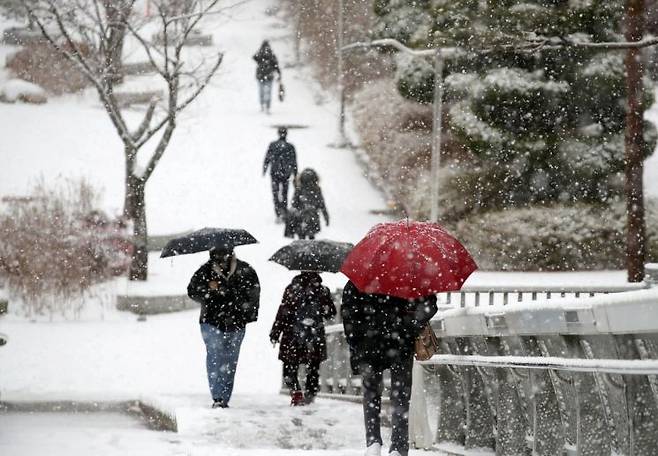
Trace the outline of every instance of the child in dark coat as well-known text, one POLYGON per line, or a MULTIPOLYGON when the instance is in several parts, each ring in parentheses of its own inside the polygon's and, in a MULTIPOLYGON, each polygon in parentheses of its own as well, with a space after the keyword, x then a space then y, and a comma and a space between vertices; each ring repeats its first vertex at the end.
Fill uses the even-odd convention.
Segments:
POLYGON ((329 288, 322 285, 322 279, 318 273, 305 271, 295 277, 285 290, 276 318, 270 333, 270 340, 274 344, 280 341, 279 358, 283 363, 284 382, 290 390, 291 398, 291 405, 296 406, 311 403, 319 390, 319 366, 327 357, 325 333, 323 320, 333 318, 337 312, 329 288), (306 394, 302 393, 298 378, 298 369, 301 364, 307 365, 307 374, 305 386, 306 394))
POLYGON ((299 239, 314 239, 316 234, 321 230, 320 214, 321 212, 328 227, 329 223, 329 216, 319 184, 319 177, 315 171, 310 168, 306 168, 299 175, 295 187, 295 191, 292 203, 292 207, 287 213, 285 236, 290 237, 297 235, 299 239))

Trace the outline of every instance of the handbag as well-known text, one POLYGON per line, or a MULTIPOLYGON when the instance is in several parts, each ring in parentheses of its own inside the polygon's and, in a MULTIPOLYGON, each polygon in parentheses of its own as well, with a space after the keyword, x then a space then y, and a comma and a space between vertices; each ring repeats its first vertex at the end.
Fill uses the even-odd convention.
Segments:
POLYGON ((415 341, 415 358, 419 361, 425 361, 429 359, 438 352, 439 347, 438 340, 430 324, 428 322, 422 329, 415 341))
POLYGON ((278 94, 278 98, 280 102, 283 102, 285 97, 285 90, 283 85, 281 81, 279 79, 279 87, 278 94))

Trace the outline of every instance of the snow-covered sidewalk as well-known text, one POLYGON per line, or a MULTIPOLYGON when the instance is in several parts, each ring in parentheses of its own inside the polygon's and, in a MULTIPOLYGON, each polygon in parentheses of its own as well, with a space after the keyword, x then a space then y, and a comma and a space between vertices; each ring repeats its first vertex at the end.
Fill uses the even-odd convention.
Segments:
MULTIPOLYGON (((202 53, 222 51, 226 54, 218 75, 206 92, 183 114, 171 144, 147 188, 148 224, 152 234, 172 233, 209 226, 242 227, 248 229, 261 243, 236 249, 238 256, 254 265, 262 284, 260 320, 248 327, 238 367, 234 400, 228 410, 210 410, 205 371, 205 351, 199 331, 197 310, 150 317, 146 322, 137 322, 134 315, 115 312, 110 301, 87 310, 79 321, 29 321, 10 309, 10 315, 0 318, 0 332, 8 334, 10 342, 0 350, 0 399, 10 401, 108 401, 144 399, 176 416, 179 433, 137 436, 121 419, 108 417, 117 429, 61 413, 51 417, 69 426, 43 426, 49 417, 0 416, 0 439, 0 454, 115 454, 154 454, 309 455, 358 455, 364 450, 360 405, 322 400, 305 409, 289 408, 287 397, 280 395, 281 367, 267 337, 282 294, 293 273, 266 260, 285 242, 282 225, 275 224, 268 177, 262 177, 262 163, 268 143, 276 138, 277 124, 302 124, 307 128, 290 130, 289 139, 297 148, 300 169, 311 166, 319 173, 332 224, 321 232, 321 237, 356 242, 372 225, 384 219, 369 212, 386 206, 380 195, 365 179, 352 151, 327 147, 335 138, 337 105, 315 85, 304 68, 286 68, 293 59, 291 35, 281 14, 272 14, 278 3, 272 0, 252 0, 204 21, 204 31, 213 35, 216 48, 189 51, 202 53), (271 117, 259 112, 254 63, 251 58, 264 38, 270 40, 282 66, 287 95, 285 103, 274 103, 271 117), (26 426, 36 432, 37 440, 26 437, 26 426), (63 452, 55 453, 59 442, 63 452)), ((122 147, 92 90, 82 94, 51 98, 46 106, 2 105, 0 121, 12 150, 4 150, 0 179, 0 196, 25 194, 40 175, 47 183, 59 176, 83 176, 104 190, 103 207, 114 213, 122 207, 122 147)), ((208 255, 200 254, 164 260, 151 255, 151 280, 143 285, 118 282, 109 292, 184 293, 189 277, 208 255)), ((345 277, 325 275, 329 287, 343 286, 345 277)), ((150 75, 129 84, 149 85, 150 75)), ((5 46, 0 54, 3 58, 11 49, 5 46)), ((129 61, 140 57, 127 53, 129 61)))

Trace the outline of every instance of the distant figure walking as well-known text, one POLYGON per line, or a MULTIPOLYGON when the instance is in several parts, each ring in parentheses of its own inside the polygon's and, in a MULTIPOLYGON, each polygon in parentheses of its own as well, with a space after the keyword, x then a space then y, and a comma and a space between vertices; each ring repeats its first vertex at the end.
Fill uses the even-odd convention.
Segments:
POLYGON ((280 81, 281 73, 277 59, 268 41, 264 40, 258 51, 253 57, 257 64, 256 74, 256 78, 258 82, 259 91, 259 95, 261 110, 269 114, 271 106, 271 96, 274 74, 277 73, 280 81))
POLYGON ((305 271, 295 277, 285 290, 276 318, 270 333, 270 340, 274 345, 280 340, 279 358, 283 363, 284 382, 290 391, 292 406, 298 406, 312 403, 319 389, 319 366, 327 357, 326 339, 323 320, 333 318, 337 312, 329 289, 322 285, 322 279, 318 273, 305 271), (305 387, 305 395, 301 390, 298 377, 298 369, 301 364, 305 364, 307 368, 305 387))
POLYGON ((364 417, 366 440, 366 456, 380 456, 382 443, 380 428, 381 398, 383 383, 383 371, 389 368, 391 376, 391 389, 390 396, 392 419, 392 431, 389 456, 407 456, 409 448, 408 427, 408 416, 411 391, 414 343, 421 330, 437 311, 436 296, 432 295, 427 297, 410 300, 379 294, 369 294, 359 291, 350 280, 344 287, 341 310, 346 338, 350 349, 350 362, 353 373, 362 376, 364 417))
POLYGON ((319 183, 319 176, 312 168, 306 168, 300 174, 297 180, 294 194, 292 202, 292 209, 288 211, 286 222, 286 229, 284 235, 288 237, 293 237, 297 235, 299 239, 314 239, 316 234, 321 231, 320 214, 321 212, 328 227, 329 225, 329 216, 319 183))
POLYGON ((193 276, 188 286, 188 296, 201 304, 200 324, 202 337, 207 351, 206 362, 208 381, 213 401, 212 408, 227 408, 232 394, 239 354, 247 323, 256 321, 258 314, 260 291, 258 276, 252 267, 247 263, 237 259, 232 250, 215 248, 210 251, 210 260, 199 268, 193 276))
POLYGON ((278 130, 279 139, 269 144, 263 166, 263 175, 265 175, 269 166, 270 172, 275 213, 277 222, 281 222, 286 213, 288 204, 288 193, 289 181, 291 176, 296 177, 298 171, 297 167, 296 152, 294 146, 287 141, 287 129, 281 126, 278 130))

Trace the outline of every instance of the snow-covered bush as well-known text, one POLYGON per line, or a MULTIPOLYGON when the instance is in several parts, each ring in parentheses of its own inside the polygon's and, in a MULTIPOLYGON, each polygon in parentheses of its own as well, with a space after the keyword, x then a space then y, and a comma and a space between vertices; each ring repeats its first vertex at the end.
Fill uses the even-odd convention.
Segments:
POLYGON ((44 89, 35 84, 18 79, 11 79, 0 86, 0 102, 10 103, 19 102, 38 104, 42 104, 47 102, 47 96, 44 89))
MULTIPOLYGON (((476 260, 480 268, 491 270, 524 270, 555 271, 578 270, 621 269, 625 268, 625 206, 621 201, 608 205, 557 205, 475 213, 454 224, 447 223, 453 232, 467 247, 476 260)), ((658 205, 654 202, 647 205, 647 230, 648 250, 647 261, 656 261, 658 257, 658 205)))
POLYGON ((85 302, 85 294, 90 292, 93 286, 127 270, 129 255, 129 244, 125 237, 125 227, 110 220, 95 208, 97 194, 89 183, 68 181, 53 187, 47 187, 42 184, 37 185, 28 197, 2 199, 4 207, 0 215, 0 276, 13 294, 24 303, 24 311, 28 316, 61 314, 69 317, 78 313, 85 302))
MULTIPOLYGON (((6 66, 15 77, 34 83, 52 93, 57 94, 78 92, 90 84, 74 65, 54 49, 50 44, 41 42, 29 44, 6 59, 6 66)), ((88 48, 81 44, 77 47, 83 52, 90 52, 88 48)))

